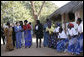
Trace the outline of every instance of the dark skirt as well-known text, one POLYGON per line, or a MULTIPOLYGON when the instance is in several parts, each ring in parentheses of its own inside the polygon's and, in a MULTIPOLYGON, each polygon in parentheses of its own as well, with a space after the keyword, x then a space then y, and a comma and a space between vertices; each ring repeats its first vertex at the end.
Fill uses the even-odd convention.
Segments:
POLYGON ((48 42, 48 47, 56 49, 57 39, 56 35, 54 33, 53 35, 49 35, 48 42))

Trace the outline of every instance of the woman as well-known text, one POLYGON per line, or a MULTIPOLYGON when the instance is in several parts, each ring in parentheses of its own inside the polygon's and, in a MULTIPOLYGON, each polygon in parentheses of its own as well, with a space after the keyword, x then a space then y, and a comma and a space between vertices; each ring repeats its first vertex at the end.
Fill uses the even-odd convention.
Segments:
MULTIPOLYGON (((30 21, 29 23, 31 27, 31 35, 33 38, 33 26, 30 21)), ((32 46, 32 43, 31 44, 32 46)))
POLYGON ((33 26, 31 22, 29 22, 29 23, 31 27, 31 33, 33 37, 33 26))
POLYGON ((59 29, 61 25, 59 24, 61 23, 56 23, 56 26, 53 32, 53 34, 54 42, 53 40, 54 44, 53 45, 56 50, 57 43, 57 40, 59 32, 59 29))
POLYGON ((78 18, 77 21, 78 27, 78 31, 77 29, 78 33, 78 37, 77 40, 78 42, 77 41, 76 46, 75 50, 76 54, 81 54, 79 53, 83 52, 83 26, 81 18, 78 18))
POLYGON ((77 41, 77 37, 78 33, 77 32, 74 28, 74 25, 71 23, 70 22, 68 26, 69 26, 68 32, 69 40, 68 48, 68 52, 72 53, 73 55, 75 52, 75 48, 77 41))
POLYGON ((30 24, 27 24, 28 21, 26 19, 24 22, 25 25, 23 25, 24 32, 25 44, 25 48, 28 48, 26 47, 30 48, 32 43, 32 39, 31 32, 31 28, 30 24))
POLYGON ((43 37, 43 26, 40 22, 39 20, 36 20, 35 30, 36 38, 36 45, 37 43, 36 48, 38 48, 38 39, 40 39, 40 43, 39 46, 41 49, 41 40, 43 37))
POLYGON ((47 32, 49 36, 48 41, 48 47, 50 47, 51 49, 52 45, 52 40, 53 36, 52 38, 54 28, 52 27, 50 23, 49 22, 47 29, 46 27, 46 32, 47 32))
POLYGON ((46 34, 46 29, 48 26, 49 19, 46 19, 46 22, 43 27, 44 31, 44 42, 43 43, 44 47, 47 47, 48 45, 48 38, 49 36, 47 32, 46 34))
MULTIPOLYGON (((24 46, 25 44, 24 36, 24 32, 22 28, 21 34, 22 32, 22 37, 21 42, 22 44, 20 45, 24 46)), ((23 28, 23 23, 22 21, 19 21, 21 27, 23 28)))
POLYGON ((13 46, 12 37, 12 31, 13 33, 12 27, 11 27, 9 22, 7 22, 7 26, 4 31, 6 38, 6 50, 10 51, 14 50, 13 46))
POLYGON ((67 43, 68 43, 68 38, 64 31, 63 30, 61 26, 59 29, 58 39, 57 44, 57 51, 65 51, 67 43))
POLYGON ((22 33, 21 32, 22 28, 19 23, 20 22, 16 22, 15 30, 16 34, 16 48, 18 48, 16 49, 21 48, 21 43, 22 33))

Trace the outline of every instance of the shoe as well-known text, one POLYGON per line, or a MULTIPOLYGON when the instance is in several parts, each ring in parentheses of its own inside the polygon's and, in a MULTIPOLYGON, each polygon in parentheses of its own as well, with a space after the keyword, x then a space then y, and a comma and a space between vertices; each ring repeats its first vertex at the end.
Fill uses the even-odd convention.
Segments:
POLYGON ((26 46, 25 48, 27 48, 26 46))
POLYGON ((30 48, 30 47, 31 46, 27 47, 30 48))
POLYGON ((37 46, 36 48, 38 48, 37 46))
POLYGON ((15 50, 13 49, 9 49, 9 51, 15 50))
POLYGON ((40 47, 41 49, 41 46, 40 47))

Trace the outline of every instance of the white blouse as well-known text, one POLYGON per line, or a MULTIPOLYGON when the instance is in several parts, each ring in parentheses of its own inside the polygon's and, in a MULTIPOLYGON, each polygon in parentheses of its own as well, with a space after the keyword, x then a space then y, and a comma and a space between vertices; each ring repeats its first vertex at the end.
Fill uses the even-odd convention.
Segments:
POLYGON ((59 27, 55 28, 53 32, 59 32, 59 28, 61 27, 57 26, 59 27))
POLYGON ((37 30, 38 30, 38 25, 34 28, 37 30))
POLYGON ((16 27, 19 29, 19 26, 16 27))
POLYGON ((58 38, 68 38, 64 31, 63 30, 60 34, 59 32, 58 38))
POLYGON ((81 23, 78 27, 78 32, 81 33, 83 32, 83 24, 81 23))
POLYGON ((68 32, 70 36, 78 35, 78 32, 73 28, 69 29, 68 28, 68 32))

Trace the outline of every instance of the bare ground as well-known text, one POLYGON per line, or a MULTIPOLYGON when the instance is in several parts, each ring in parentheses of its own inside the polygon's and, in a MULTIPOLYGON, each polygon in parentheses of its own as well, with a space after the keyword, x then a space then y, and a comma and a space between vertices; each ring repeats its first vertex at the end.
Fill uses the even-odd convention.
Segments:
POLYGON ((1 56, 77 56, 75 55, 70 54, 72 53, 64 52, 66 53, 62 52, 57 52, 56 49, 49 48, 47 47, 43 47, 43 44, 41 48, 36 48, 35 38, 34 40, 33 38, 33 46, 32 44, 31 48, 27 48, 23 47, 20 49, 16 49, 15 47, 13 51, 5 51, 5 45, 1 45, 1 56))

